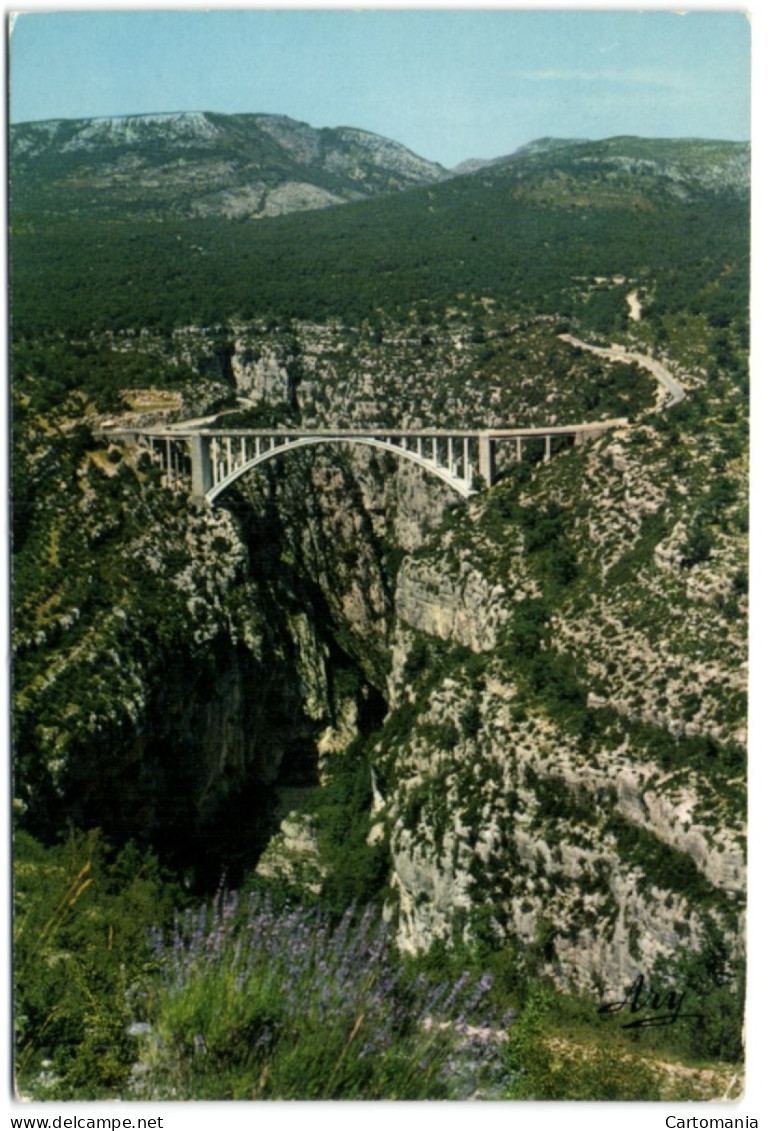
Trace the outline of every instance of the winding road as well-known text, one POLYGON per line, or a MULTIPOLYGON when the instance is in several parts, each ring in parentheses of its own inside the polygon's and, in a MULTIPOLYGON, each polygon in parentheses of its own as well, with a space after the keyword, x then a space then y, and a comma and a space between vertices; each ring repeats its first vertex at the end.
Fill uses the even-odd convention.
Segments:
MULTIPOLYGON (((517 459, 521 461, 523 440, 543 439, 545 463, 550 460, 552 439, 571 436, 575 445, 629 422, 627 418, 529 428, 482 430, 381 430, 369 431, 244 428, 226 429, 205 427, 238 410, 229 411, 160 427, 130 428, 124 432, 108 429, 93 434, 113 439, 121 438, 144 444, 153 452, 157 443, 161 444, 159 456, 171 481, 176 474, 191 475, 193 494, 212 503, 218 494, 248 470, 291 449, 322 443, 359 443, 407 458, 439 477, 466 498, 475 493, 478 476, 489 488, 496 481, 496 449, 499 442, 515 440, 517 459), (186 443, 186 454, 178 452, 180 442, 186 443)), ((634 353, 619 345, 604 347, 587 343, 567 333, 558 338, 576 349, 587 350, 615 362, 634 363, 650 372, 669 396, 664 407, 671 407, 684 399, 686 392, 662 363, 646 355, 634 353)))
POLYGON ((682 401, 686 397, 686 392, 667 369, 657 360, 645 355, 627 351, 624 347, 613 346, 609 347, 600 347, 583 341, 569 334, 560 334, 559 339, 577 348, 584 349, 614 361, 629 363, 634 362, 649 371, 671 395, 666 407, 670 407, 682 401))

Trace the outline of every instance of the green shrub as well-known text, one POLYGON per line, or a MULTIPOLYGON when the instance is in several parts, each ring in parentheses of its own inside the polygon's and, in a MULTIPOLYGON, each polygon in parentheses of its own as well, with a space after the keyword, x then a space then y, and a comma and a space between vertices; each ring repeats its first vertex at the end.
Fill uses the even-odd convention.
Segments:
POLYGON ((686 1006, 676 1027, 678 1045, 690 1055, 697 1058, 738 1063, 744 1055, 743 1041, 746 983, 746 966, 744 956, 734 954, 714 916, 708 916, 704 923, 703 936, 697 948, 684 948, 671 959, 657 961, 655 975, 663 985, 669 985, 687 993, 686 1006))
POLYGON ((16 833, 14 869, 14 961, 16 1072, 19 1091, 34 1098, 91 1099, 119 1094, 126 1083, 137 1050, 128 1030, 131 1018, 127 995, 151 963, 146 934, 150 926, 169 918, 178 893, 159 868, 156 859, 129 844, 119 853, 112 852, 97 830, 77 835, 57 847, 45 848, 25 832, 16 833))

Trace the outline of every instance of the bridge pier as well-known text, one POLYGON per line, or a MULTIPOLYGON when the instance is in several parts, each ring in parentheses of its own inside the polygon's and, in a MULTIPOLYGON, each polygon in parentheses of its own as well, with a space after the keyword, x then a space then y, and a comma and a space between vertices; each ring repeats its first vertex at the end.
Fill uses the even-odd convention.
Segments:
POLYGON ((479 434, 479 472, 481 477, 488 487, 492 486, 496 478, 496 441, 489 435, 479 434))
POLYGON ((207 438, 199 434, 191 433, 188 438, 190 447, 192 474, 192 496, 204 497, 214 484, 214 479, 209 446, 207 438))

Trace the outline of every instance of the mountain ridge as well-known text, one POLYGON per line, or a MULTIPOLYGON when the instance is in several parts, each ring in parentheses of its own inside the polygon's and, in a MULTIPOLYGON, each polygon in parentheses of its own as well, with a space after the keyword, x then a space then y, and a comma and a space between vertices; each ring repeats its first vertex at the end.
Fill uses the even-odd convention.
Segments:
POLYGON ((260 113, 222 114, 206 110, 80 119, 55 119, 11 125, 9 140, 13 204, 16 209, 53 215, 108 215, 114 218, 193 218, 262 219, 295 211, 313 210, 473 176, 512 176, 519 191, 557 199, 616 191, 618 178, 641 175, 644 190, 689 197, 705 189, 749 191, 750 143, 697 139, 650 139, 625 135, 596 141, 544 137, 532 140, 511 153, 490 159, 470 159, 451 169, 421 157, 400 143, 367 130, 348 125, 318 128, 285 115, 260 113))
POLYGON ((449 172, 389 139, 349 126, 318 129, 283 115, 259 114, 224 115, 199 111, 85 119, 55 119, 41 123, 22 123, 10 129, 10 151, 15 199, 24 206, 57 212, 108 207, 190 216, 224 215, 230 218, 255 218, 350 201, 445 179, 449 172), (101 198, 89 196, 97 190, 101 198))

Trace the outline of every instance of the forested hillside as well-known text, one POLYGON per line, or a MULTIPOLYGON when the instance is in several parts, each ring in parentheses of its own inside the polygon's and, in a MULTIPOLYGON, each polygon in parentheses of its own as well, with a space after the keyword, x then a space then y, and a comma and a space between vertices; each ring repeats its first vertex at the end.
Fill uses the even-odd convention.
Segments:
POLYGON ((744 321, 748 247, 748 210, 744 145, 722 145, 715 154, 704 142, 704 171, 696 166, 697 143, 688 143, 674 163, 664 142, 661 161, 622 156, 618 142, 606 155, 595 143, 557 151, 546 166, 541 154, 430 187, 312 214, 294 214, 259 223, 215 220, 157 225, 112 213, 106 221, 94 222, 89 211, 68 220, 25 215, 23 192, 18 194, 12 251, 16 332, 23 335, 64 328, 72 335, 133 328, 170 330, 190 324, 212 326, 230 319, 261 317, 350 320, 406 316, 416 303, 432 321, 454 306, 488 298, 519 313, 573 317, 581 324, 609 334, 628 322, 625 281, 644 290, 649 319, 680 310, 705 314, 713 325, 744 321))

